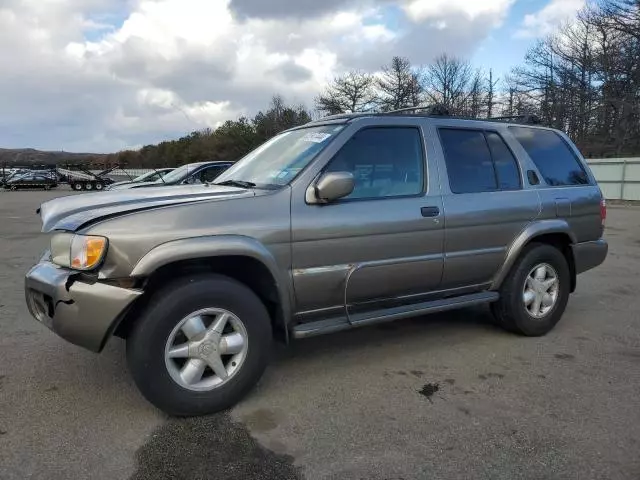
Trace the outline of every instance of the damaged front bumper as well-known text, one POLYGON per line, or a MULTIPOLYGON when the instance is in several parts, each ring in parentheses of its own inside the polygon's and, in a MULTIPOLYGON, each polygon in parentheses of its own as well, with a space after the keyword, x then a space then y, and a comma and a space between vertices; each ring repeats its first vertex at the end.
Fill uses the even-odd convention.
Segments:
POLYGON ((27 273, 25 280, 25 295, 28 308, 32 316, 67 341, 95 352, 100 352, 125 312, 135 299, 141 295, 142 291, 123 288, 98 282, 85 282, 78 272, 62 268, 44 259, 27 273))

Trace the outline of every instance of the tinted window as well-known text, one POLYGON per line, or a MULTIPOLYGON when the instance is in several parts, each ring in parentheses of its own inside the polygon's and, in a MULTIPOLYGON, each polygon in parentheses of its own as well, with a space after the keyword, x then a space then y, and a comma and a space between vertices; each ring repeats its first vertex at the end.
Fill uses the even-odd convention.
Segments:
POLYGON ((511 131, 529 155, 548 184, 553 186, 589 184, 589 178, 572 151, 562 138, 554 131, 523 127, 510 127, 511 131))
POLYGON ((471 193, 491 191, 497 190, 496 174, 490 152, 483 131, 446 129, 440 129, 440 136, 444 150, 451 191, 455 193, 471 193))
POLYGON ((375 198, 414 195, 423 192, 424 164, 422 146, 419 129, 409 127, 405 128, 395 127, 381 128, 377 127, 360 130, 345 144, 332 160, 327 169, 330 172, 346 171, 355 174, 355 189, 347 198, 375 198))
POLYGON ((201 180, 204 182, 211 182, 215 180, 225 169, 225 167, 215 166, 217 167, 211 167, 204 170, 201 174, 201 180))
POLYGON ((503 139, 496 132, 486 132, 486 137, 490 148, 498 178, 498 185, 500 190, 516 190, 521 188, 520 172, 515 158, 503 139))

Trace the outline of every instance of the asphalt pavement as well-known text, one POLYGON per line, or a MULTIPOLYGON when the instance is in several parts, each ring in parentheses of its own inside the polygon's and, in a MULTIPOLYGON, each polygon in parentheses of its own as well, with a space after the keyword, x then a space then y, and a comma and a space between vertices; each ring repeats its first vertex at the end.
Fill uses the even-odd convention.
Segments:
POLYGON ((300 341, 290 347, 276 346, 273 363, 254 392, 230 412, 188 420, 171 419, 156 410, 139 395, 125 367, 123 340, 113 339, 102 354, 96 355, 64 342, 31 318, 23 301, 23 276, 45 249, 48 239, 41 232, 35 209, 46 199, 71 192, 0 192, 0 479, 26 479, 308 479, 640 479, 640 207, 610 205, 607 232, 611 252, 604 265, 579 277, 577 292, 571 297, 567 312, 554 331, 544 338, 521 338, 495 327, 486 308, 469 309, 300 341))

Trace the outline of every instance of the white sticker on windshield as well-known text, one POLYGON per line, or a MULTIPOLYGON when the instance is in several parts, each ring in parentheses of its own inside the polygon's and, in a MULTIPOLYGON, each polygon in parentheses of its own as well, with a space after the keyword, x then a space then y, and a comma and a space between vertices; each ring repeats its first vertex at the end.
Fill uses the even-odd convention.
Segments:
POLYGON ((314 132, 310 132, 305 135, 301 140, 307 142, 320 143, 324 141, 332 135, 327 133, 314 132))

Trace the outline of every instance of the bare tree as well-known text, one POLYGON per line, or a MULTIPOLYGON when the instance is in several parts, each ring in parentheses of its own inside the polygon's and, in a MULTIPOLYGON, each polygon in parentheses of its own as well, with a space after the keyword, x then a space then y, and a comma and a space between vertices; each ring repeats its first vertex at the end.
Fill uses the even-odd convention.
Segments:
POLYGON ((425 83, 426 95, 429 102, 442 105, 451 111, 460 113, 463 109, 468 96, 468 90, 472 80, 472 70, 469 62, 458 58, 443 54, 435 59, 434 63, 427 67, 425 78, 425 83))
POLYGON ((487 87, 483 72, 478 69, 474 73, 469 84, 468 92, 464 108, 462 113, 473 118, 480 118, 484 113, 484 106, 486 105, 487 87))
POLYGON ((487 117, 489 118, 493 117, 496 98, 496 89, 499 83, 499 79, 494 79, 493 72, 492 68, 489 71, 489 76, 487 86, 486 105, 487 103, 487 117))
POLYGON ((374 77, 370 74, 358 71, 353 71, 339 77, 336 77, 330 85, 315 99, 316 109, 330 115, 342 113, 349 113, 372 110, 374 104, 375 97, 374 84, 374 77))
POLYGON ((382 73, 377 80, 377 103, 380 110, 387 111, 420 105, 423 88, 419 73, 415 71, 410 62, 407 58, 395 56, 388 66, 383 67, 382 73))

